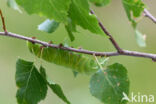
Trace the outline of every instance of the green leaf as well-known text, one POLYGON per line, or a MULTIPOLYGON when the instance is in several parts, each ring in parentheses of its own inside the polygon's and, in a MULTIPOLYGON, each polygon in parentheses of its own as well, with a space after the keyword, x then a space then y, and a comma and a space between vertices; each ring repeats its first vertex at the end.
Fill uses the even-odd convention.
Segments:
POLYGON ((75 36, 74 38, 73 32, 76 32, 76 26, 70 18, 68 19, 68 23, 69 24, 65 25, 66 30, 68 33, 70 40, 73 41, 75 40, 75 36))
POLYGON ((75 39, 74 35, 72 30, 71 30, 69 25, 67 25, 65 26, 67 33, 68 31, 68 35, 71 41, 74 41, 75 39))
POLYGON ((144 10, 145 6, 145 5, 142 0, 122 0, 123 4, 124 7, 127 14, 129 20, 132 24, 133 27, 135 31, 136 40, 139 46, 141 47, 145 47, 146 45, 145 39, 143 35, 137 30, 136 31, 137 22, 137 18, 139 18, 144 10))
POLYGON ((46 20, 38 26, 38 30, 40 30, 48 33, 52 33, 53 32, 58 28, 59 24, 59 23, 54 20, 50 20, 48 19, 46 20))
POLYGON ((145 5, 142 0, 122 0, 123 4, 124 7, 128 17, 129 21, 131 21, 134 28, 135 28, 137 24, 136 19, 136 18, 140 17, 143 11, 144 11, 145 5))
POLYGON ((40 73, 42 76, 46 81, 47 83, 47 77, 45 68, 42 66, 40 66, 40 70, 39 68, 40 73))
POLYGON ((46 18, 57 20, 55 21, 60 22, 67 23, 67 19, 68 11, 71 1, 72 0, 16 0, 17 4, 21 6, 30 14, 37 14, 43 16, 41 15, 48 17, 46 18))
POLYGON ((104 6, 108 5, 111 1, 112 0, 91 0, 89 1, 93 3, 97 6, 104 6))
POLYGON ((70 102, 68 101, 61 88, 60 85, 56 84, 53 82, 47 81, 46 77, 46 73, 44 68, 41 66, 40 68, 40 72, 43 77, 43 79, 44 77, 46 81, 49 86, 54 93, 61 99, 68 104, 70 104, 70 102))
POLYGON ((28 42, 28 47, 31 53, 32 53, 38 57, 43 59, 47 61, 48 62, 63 66, 69 68, 73 70, 71 71, 75 71, 80 73, 91 74, 97 71, 97 68, 95 66, 97 65, 96 61, 92 58, 84 56, 81 54, 76 53, 64 50, 58 48, 44 47, 45 48, 41 49, 40 45, 31 43, 32 42, 28 42))
POLYGON ((135 34, 137 43, 140 47, 146 47, 146 36, 145 35, 141 35, 143 34, 141 33, 137 30, 135 30, 135 34))
POLYGON ((37 70, 36 67, 35 67, 33 62, 23 61, 25 60, 19 59, 18 58, 16 65, 16 83, 19 89, 18 90, 16 95, 18 103, 19 104, 36 104, 41 100, 42 100, 46 97, 47 91, 47 85, 45 81, 37 70))
POLYGON ((103 102, 107 104, 126 104, 126 102, 124 101, 122 101, 123 96, 123 92, 124 93, 128 95, 129 91, 129 80, 127 76, 127 71, 125 67, 120 64, 117 63, 109 66, 108 67, 108 68, 104 70, 100 70, 91 77, 90 84, 90 90, 91 94, 103 102))
POLYGON ((105 58, 106 57, 100 57, 99 59, 98 57, 99 64, 103 67, 105 67, 107 62, 109 61, 109 57, 105 58))
POLYGON ((74 78, 75 76, 76 78, 79 73, 75 71, 73 71, 74 78))
POLYGON ((12 8, 16 10, 21 13, 23 12, 19 9, 19 8, 15 1, 16 0, 7 0, 7 5, 12 8))
POLYGON ((86 29, 87 29, 93 33, 100 34, 100 35, 104 35, 104 34, 98 23, 98 21, 95 15, 91 14, 90 11, 89 7, 88 0, 72 0, 72 1, 69 12, 69 16, 72 20, 74 24, 79 25, 83 28, 86 29))
POLYGON ((48 84, 52 91, 60 98, 65 102, 68 104, 70 104, 70 102, 68 101, 61 88, 60 85, 56 84, 52 82, 48 82, 50 83, 48 84))

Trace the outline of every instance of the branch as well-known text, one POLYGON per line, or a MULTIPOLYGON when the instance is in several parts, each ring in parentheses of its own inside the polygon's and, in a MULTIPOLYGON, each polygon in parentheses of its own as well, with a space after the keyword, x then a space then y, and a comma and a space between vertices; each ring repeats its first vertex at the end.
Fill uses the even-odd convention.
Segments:
MULTIPOLYGON (((106 29, 100 20, 97 18, 99 23, 99 25, 103 31, 109 38, 109 39, 112 43, 113 45, 119 53, 122 53, 123 51, 119 46, 115 40, 112 36, 106 29)), ((90 10, 90 13, 95 15, 94 11, 92 10, 90 10)))
POLYGON ((52 44, 50 44, 46 42, 32 38, 20 35, 13 33, 7 32, 9 33, 1 32, 0 33, 1 36, 6 36, 15 38, 28 41, 35 43, 40 44, 47 47, 58 48, 69 51, 80 53, 91 55, 99 56, 103 56, 107 57, 116 56, 122 55, 129 56, 140 57, 152 59, 154 61, 156 61, 156 54, 145 53, 139 52, 134 51, 122 50, 122 53, 116 52, 99 52, 91 51, 83 49, 79 49, 68 47, 61 46, 60 48, 60 45, 52 44))
POLYGON ((144 15, 150 19, 155 23, 156 23, 156 18, 146 9, 144 9, 144 15))
POLYGON ((0 10, 0 15, 2 22, 3 26, 3 30, 7 33, 6 26, 5 27, 5 22, 1 9, 0 10))
MULTIPOLYGON (((123 55, 127 56, 142 57, 152 59, 154 61, 156 61, 156 54, 145 53, 133 51, 123 50, 120 48, 114 39, 111 35, 104 27, 100 21, 99 22, 100 27, 101 27, 106 34, 107 35, 108 35, 110 40, 114 46, 117 50, 119 52, 99 52, 91 51, 83 49, 78 49, 69 47, 65 47, 61 45, 58 45, 49 43, 39 40, 35 39, 35 37, 32 37, 32 38, 20 35, 13 33, 7 32, 5 25, 4 17, 3 16, 1 10, 0 11, 0 16, 2 20, 3 28, 4 32, 0 32, 1 37, 2 36, 6 36, 19 39, 29 41, 33 43, 36 43, 42 45, 46 47, 57 48, 57 49, 61 49, 74 52, 86 54, 90 55, 99 56, 103 56, 107 57, 116 56, 123 55)), ((94 14, 94 13, 91 9, 91 13, 94 14)))

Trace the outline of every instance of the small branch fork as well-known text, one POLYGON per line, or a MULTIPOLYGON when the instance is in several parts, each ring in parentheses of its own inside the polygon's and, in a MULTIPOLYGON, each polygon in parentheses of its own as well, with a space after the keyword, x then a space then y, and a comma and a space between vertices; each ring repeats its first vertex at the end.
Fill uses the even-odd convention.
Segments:
POLYGON ((6 25, 5 27, 5 22, 1 9, 0 10, 0 14, 3 26, 4 33, 5 31, 7 34, 6 25))
MULTIPOLYGON (((4 32, 0 32, 1 37, 2 36, 6 36, 19 39, 22 40, 30 41, 30 42, 39 44, 44 46, 47 47, 57 48, 69 51, 80 53, 91 55, 99 56, 104 57, 119 56, 121 55, 128 56, 140 57, 152 59, 154 61, 156 61, 156 54, 146 53, 139 52, 133 51, 124 50, 119 47, 119 46, 108 31, 106 30, 100 21, 99 22, 100 27, 101 27, 106 34, 107 35, 108 35, 110 40, 114 46, 117 50, 117 52, 99 52, 91 51, 83 49, 79 49, 68 47, 61 46, 59 45, 53 44, 39 40, 35 39, 34 37, 32 38, 20 35, 13 33, 7 32, 5 25, 4 17, 3 16, 1 10, 0 11, 0 15, 2 19, 3 26, 4 32)), ((92 10, 91 13, 94 13, 92 10)))
POLYGON ((156 23, 156 18, 146 9, 144 9, 144 15, 150 19, 155 23, 156 23))
MULTIPOLYGON (((99 23, 99 25, 103 31, 109 38, 109 39, 112 43, 113 45, 119 53, 122 53, 123 51, 119 46, 115 40, 112 36, 106 29, 100 20, 97 18, 99 23)), ((95 15, 94 11, 92 10, 90 10, 90 13, 95 15)))

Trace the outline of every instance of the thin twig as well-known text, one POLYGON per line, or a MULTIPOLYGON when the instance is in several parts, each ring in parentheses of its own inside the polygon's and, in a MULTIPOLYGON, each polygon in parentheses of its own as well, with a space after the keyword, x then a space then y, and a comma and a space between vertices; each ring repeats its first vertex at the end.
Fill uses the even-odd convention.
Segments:
POLYGON ((144 15, 150 19, 155 23, 156 23, 156 18, 146 9, 144 9, 144 15))
POLYGON ((156 60, 156 54, 145 53, 139 52, 134 51, 122 50, 123 51, 122 53, 116 52, 99 52, 91 51, 83 49, 79 49, 68 47, 63 47, 65 46, 60 47, 60 45, 52 44, 47 43, 49 42, 40 41, 42 40, 33 39, 29 37, 24 36, 13 33, 8 32, 7 34, 4 32, 0 32, 1 37, 2 36, 6 36, 15 38, 28 41, 38 44, 40 44, 47 47, 58 48, 69 51, 80 53, 91 55, 99 56, 103 56, 107 57, 116 56, 122 55, 129 56, 139 57, 148 58, 154 60, 156 60))
MULTIPOLYGON (((123 52, 119 45, 118 44, 113 37, 107 30, 99 19, 97 17, 99 24, 99 25, 103 31, 109 38, 109 39, 112 43, 113 45, 119 53, 122 53, 123 52)), ((90 13, 95 15, 94 11, 92 10, 90 10, 90 13)))
POLYGON ((4 33, 5 31, 7 33, 5 22, 1 9, 0 10, 0 16, 2 21, 4 33))

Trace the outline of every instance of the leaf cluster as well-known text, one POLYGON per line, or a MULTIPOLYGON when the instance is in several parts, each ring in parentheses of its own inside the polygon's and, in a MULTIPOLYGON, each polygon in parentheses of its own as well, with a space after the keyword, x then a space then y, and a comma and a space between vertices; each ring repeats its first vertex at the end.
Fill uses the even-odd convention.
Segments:
MULTIPOLYGON (((129 91, 129 80, 127 74, 127 69, 121 64, 117 63, 110 65, 105 68, 108 59, 102 58, 99 59, 95 57, 93 58, 84 55, 55 48, 45 47, 29 42, 28 43, 28 47, 31 53, 39 58, 44 60, 50 63, 52 63, 72 69, 75 76, 78 74, 84 73, 91 76, 89 85, 91 94, 101 101, 105 104, 125 104, 128 102, 122 100, 123 96, 123 93, 128 95, 129 91)), ((94 34, 99 34, 97 35, 105 36, 105 35, 100 26, 97 17, 93 14, 90 13, 90 3, 94 4, 97 6, 105 6, 111 3, 111 0, 7 0, 8 6, 9 6, 16 10, 20 11, 19 6, 23 8, 29 14, 36 14, 46 17, 46 20, 38 26, 38 30, 40 30, 49 33, 53 33, 58 28, 60 24, 63 24, 66 30, 71 41, 75 41, 74 33, 78 32, 77 27, 79 26, 84 29, 89 31, 94 34)), ((38 70, 33 62, 26 61, 22 59, 18 59, 16 66, 16 82, 18 89, 16 97, 17 97, 18 104, 37 104, 46 97, 48 87, 61 99, 68 104, 71 104, 67 98, 63 92, 60 86, 51 81, 47 80, 46 69, 42 65, 38 70)), ((138 18, 140 18, 145 8, 145 4, 140 0, 121 0, 124 8, 128 17, 129 22, 130 21, 135 32, 137 43, 142 47, 146 46, 145 39, 144 37, 137 29, 138 18)))

